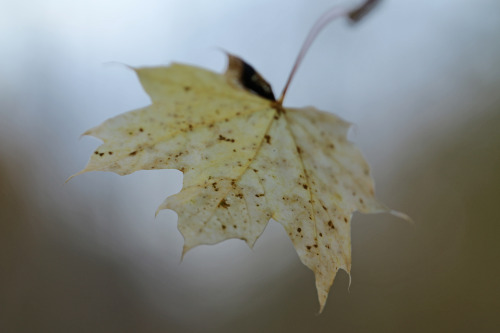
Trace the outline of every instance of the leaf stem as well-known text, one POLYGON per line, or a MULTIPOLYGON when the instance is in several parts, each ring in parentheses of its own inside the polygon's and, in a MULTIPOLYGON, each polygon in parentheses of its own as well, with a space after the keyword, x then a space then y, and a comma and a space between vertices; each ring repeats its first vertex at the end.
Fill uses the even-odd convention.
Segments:
POLYGON ((315 22, 301 48, 281 94, 277 102, 281 106, 292 79, 311 45, 319 34, 327 24, 340 17, 346 17, 353 23, 357 23, 378 4, 381 0, 367 0, 360 6, 354 9, 350 9, 339 6, 332 7, 327 11, 315 22))

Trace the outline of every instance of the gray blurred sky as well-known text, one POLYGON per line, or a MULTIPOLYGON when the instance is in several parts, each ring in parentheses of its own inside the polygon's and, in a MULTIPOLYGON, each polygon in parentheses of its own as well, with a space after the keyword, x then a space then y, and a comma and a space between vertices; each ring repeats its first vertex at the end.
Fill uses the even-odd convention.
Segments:
POLYGON ((292 106, 312 105, 334 113, 356 124, 352 135, 372 166, 380 200, 411 215, 416 221, 415 229, 389 215, 371 216, 356 215, 353 224, 353 280, 349 294, 347 274, 339 274, 323 316, 314 317, 318 308, 312 273, 301 265, 283 229, 272 222, 252 252, 241 241, 231 240, 215 246, 193 249, 179 265, 182 242, 173 212, 162 212, 155 220, 154 211, 167 195, 180 191, 181 179, 178 171, 139 172, 126 177, 103 173, 88 173, 63 184, 67 177, 82 168, 99 142, 91 138, 77 139, 81 133, 108 118, 149 103, 134 74, 119 63, 137 66, 183 62, 221 71, 226 62, 218 47, 240 55, 253 65, 280 91, 304 38, 317 17, 337 1, 120 1, 2 0, 0 6, 0 266, 0 326, 7 332, 34 332, 297 331, 302 330, 358 332, 489 331, 498 324, 497 286, 500 218, 494 207, 499 198, 500 172, 500 3, 496 0, 386 0, 366 21, 353 28, 341 21, 329 25, 312 46, 289 91, 285 104, 292 106))

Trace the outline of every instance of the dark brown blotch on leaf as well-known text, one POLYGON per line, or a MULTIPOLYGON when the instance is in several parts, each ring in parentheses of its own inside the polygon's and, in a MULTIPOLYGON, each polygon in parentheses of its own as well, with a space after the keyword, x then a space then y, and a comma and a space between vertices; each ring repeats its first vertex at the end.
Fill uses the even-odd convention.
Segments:
POLYGON ((256 94, 259 96, 272 101, 275 101, 275 96, 269 83, 250 65, 241 59, 232 55, 228 54, 229 60, 225 75, 229 80, 230 82, 256 94))

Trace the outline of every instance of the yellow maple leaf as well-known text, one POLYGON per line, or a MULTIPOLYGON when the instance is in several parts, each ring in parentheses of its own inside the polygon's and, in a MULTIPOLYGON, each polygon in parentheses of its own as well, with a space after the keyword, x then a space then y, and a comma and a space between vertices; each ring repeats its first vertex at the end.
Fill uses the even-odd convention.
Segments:
POLYGON ((299 109, 282 107, 283 95, 277 102, 268 83, 249 64, 230 54, 228 69, 223 75, 189 65, 173 64, 167 67, 134 68, 143 87, 152 100, 152 104, 144 108, 119 115, 84 133, 101 139, 103 143, 93 154, 87 166, 79 174, 90 171, 111 171, 121 175, 129 174, 138 170, 177 169, 184 173, 183 188, 181 192, 166 199, 157 210, 171 209, 178 213, 178 228, 184 238, 183 256, 189 249, 202 244, 214 244, 230 238, 242 238, 251 248, 272 217, 284 227, 294 246, 301 261, 314 272, 321 312, 337 271, 343 269, 349 273, 351 268, 351 249, 350 224, 352 213, 357 210, 368 214, 388 210, 374 198, 374 189, 368 166, 358 149, 346 138, 350 124, 332 114, 320 111, 312 107, 299 109))

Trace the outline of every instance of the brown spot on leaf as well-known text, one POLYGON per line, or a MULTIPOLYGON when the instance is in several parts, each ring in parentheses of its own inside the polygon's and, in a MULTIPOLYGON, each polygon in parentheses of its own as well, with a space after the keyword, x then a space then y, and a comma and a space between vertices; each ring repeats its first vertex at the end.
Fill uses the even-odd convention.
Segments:
POLYGON ((218 140, 229 142, 235 142, 235 139, 229 138, 224 137, 223 135, 219 135, 218 140))
POLYGON ((230 204, 228 203, 227 202, 224 198, 219 204, 220 207, 226 208, 230 207, 230 204))
POLYGON ((137 153, 137 151, 132 151, 134 152, 129 153, 129 156, 135 156, 137 153))
POLYGON ((226 225, 223 225, 221 226, 224 231, 226 229, 226 225))
POLYGON ((187 86, 185 86, 184 89, 186 91, 190 91, 191 89, 191 87, 187 86))
POLYGON ((303 186, 303 188, 307 190, 308 189, 308 185, 306 184, 301 185, 303 186))
POLYGON ((139 128, 139 131, 142 132, 145 130, 143 128, 139 128))
POLYGON ((332 220, 328 221, 328 226, 333 229, 335 228, 332 221, 330 221, 332 220))
POLYGON ((103 153, 99 153, 99 156, 103 156, 105 154, 103 153))
POLYGON ((266 134, 264 137, 267 143, 270 144, 271 144, 271 136, 266 134))
POLYGON ((301 227, 297 228, 297 232, 301 233, 299 232, 301 232, 301 228, 299 228, 301 227))

